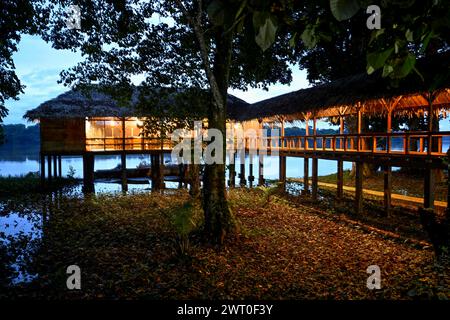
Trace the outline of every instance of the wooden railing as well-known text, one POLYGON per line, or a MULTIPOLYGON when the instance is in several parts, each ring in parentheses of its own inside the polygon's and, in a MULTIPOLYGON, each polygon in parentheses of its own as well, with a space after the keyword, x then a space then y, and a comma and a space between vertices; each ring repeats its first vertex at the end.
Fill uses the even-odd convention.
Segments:
POLYGON ((86 151, 94 151, 98 152, 105 151, 138 150, 170 150, 174 147, 174 143, 170 139, 152 138, 132 138, 86 138, 86 151))
MULTIPOLYGON (((258 137, 245 139, 245 149, 259 149, 261 146, 269 151, 332 152, 360 153, 420 155, 441 156, 445 156, 450 144, 450 131, 443 132, 416 132, 382 133, 346 134, 328 135, 320 135, 302 136, 266 137, 262 138, 258 137)), ((161 150, 170 151, 176 144, 169 139, 153 138, 88 138, 86 141, 86 151, 109 151, 132 150, 161 150)), ((240 143, 235 140, 233 143, 235 149, 239 147, 240 143)), ((228 149, 231 146, 227 144, 228 149)))
POLYGON ((267 150, 292 151, 339 152, 352 152, 384 154, 400 154, 445 156, 450 144, 450 132, 412 132, 378 133, 350 134, 303 136, 286 136, 278 138, 246 138, 246 149, 249 146, 264 146, 267 150))

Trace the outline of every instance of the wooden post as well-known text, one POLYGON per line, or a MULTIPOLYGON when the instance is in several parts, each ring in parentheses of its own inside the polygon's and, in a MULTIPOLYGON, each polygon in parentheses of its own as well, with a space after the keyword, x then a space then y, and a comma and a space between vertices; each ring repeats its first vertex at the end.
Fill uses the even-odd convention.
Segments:
POLYGON ((127 177, 126 166, 127 168, 126 159, 126 153, 123 151, 121 154, 121 179, 122 191, 124 192, 128 191, 127 177))
POLYGON ((312 198, 313 200, 317 200, 318 198, 318 158, 314 157, 312 159, 312 198))
POLYGON ((241 187, 245 187, 246 185, 245 165, 245 149, 240 151, 240 168, 239 179, 239 183, 241 187))
POLYGON ((61 179, 62 176, 62 157, 60 154, 58 157, 58 174, 61 179))
POLYGON ((434 208, 435 190, 435 169, 429 168, 429 167, 425 169, 424 184, 424 208, 434 208))
MULTIPOLYGON (((343 196, 343 161, 339 159, 337 162, 337 198, 342 200, 343 196)), ((341 114, 340 117, 340 132, 339 132, 342 136, 344 133, 344 118, 341 114)), ((343 145, 344 141, 343 139, 340 139, 340 149, 344 149, 343 145)))
POLYGON ((279 159, 279 179, 282 184, 283 184, 283 188, 285 188, 286 180, 286 156, 281 156, 280 154, 279 159))
POLYGON ((434 120, 434 116, 433 101, 434 100, 432 95, 429 91, 429 93, 427 93, 426 97, 428 104, 428 128, 427 149, 427 153, 430 157, 433 147, 432 134, 434 130, 433 124, 434 120))
POLYGON ((383 166, 384 176, 384 206, 386 215, 389 216, 391 209, 391 204, 392 184, 392 173, 391 166, 385 165, 387 166, 383 166))
POLYGON ((58 176, 57 168, 58 168, 57 160, 57 156, 55 156, 57 155, 53 156, 53 174, 54 178, 57 178, 58 176))
POLYGON ((253 186, 254 177, 253 174, 253 156, 252 152, 250 152, 249 157, 249 177, 248 175, 249 187, 252 188, 253 186))
POLYGON ((160 158, 159 154, 152 154, 151 157, 151 174, 152 186, 152 190, 157 190, 161 189, 160 169, 160 158))
POLYGON ((309 194, 309 158, 305 157, 304 160, 304 169, 303 180, 304 188, 303 193, 305 194, 309 194))
POLYGON ((228 183, 229 187, 234 188, 235 186, 235 181, 236 171, 235 167, 236 153, 235 151, 232 151, 231 155, 230 153, 229 177, 228 183))
POLYGON ((159 169, 160 171, 159 176, 161 189, 165 189, 165 175, 164 170, 165 172, 164 152, 162 151, 160 155, 160 165, 159 169))
POLYGON ((357 135, 358 133, 357 140, 357 151, 360 151, 361 149, 361 144, 362 144, 360 135, 362 131, 362 115, 361 108, 360 104, 358 104, 357 119, 357 135))
POLYGON ((305 117, 305 140, 304 149, 307 150, 308 150, 309 146, 308 138, 309 134, 309 117, 307 114, 305 117))
POLYGON ((338 199, 342 199, 343 197, 343 162, 342 160, 338 160, 337 163, 337 197, 338 199))
POLYGON ((387 153, 390 153, 391 149, 391 142, 392 124, 392 112, 390 108, 389 108, 387 116, 387 143, 386 147, 387 153))
POLYGON ((48 176, 48 182, 51 183, 52 181, 52 157, 51 155, 47 155, 47 162, 48 168, 47 172, 48 176))
POLYGON ((360 214, 358 213, 362 213, 363 209, 363 163, 357 160, 356 164, 355 185, 355 213, 360 214))
POLYGON ((83 192, 88 193, 94 192, 94 158, 93 154, 89 153, 85 153, 84 155, 83 153, 83 192))
POLYGON ((263 186, 265 184, 264 175, 264 156, 262 152, 260 150, 259 153, 259 157, 258 166, 259 164, 258 171, 258 184, 259 186, 263 186))
POLYGON ((258 186, 262 186, 265 184, 264 177, 264 155, 267 151, 266 147, 265 149, 264 138, 265 138, 263 132, 263 121, 260 117, 260 119, 258 119, 260 132, 259 130, 260 137, 259 135, 259 142, 260 140, 258 151, 258 186))
POLYGON ((42 153, 40 153, 40 176, 41 186, 44 186, 45 184, 45 155, 42 153))
POLYGON ((313 145, 313 149, 316 150, 317 146, 316 133, 317 135, 316 126, 317 126, 316 121, 316 117, 313 117, 313 134, 314 138, 313 145))

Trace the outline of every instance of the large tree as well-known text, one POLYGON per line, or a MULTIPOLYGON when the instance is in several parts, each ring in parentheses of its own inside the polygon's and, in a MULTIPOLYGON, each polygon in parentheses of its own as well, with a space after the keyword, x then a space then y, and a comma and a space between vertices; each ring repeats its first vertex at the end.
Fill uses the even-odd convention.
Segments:
MULTIPOLYGON (((2 0, 0 8, 0 125, 8 113, 6 105, 8 99, 18 100, 19 94, 23 93, 24 88, 15 72, 15 65, 13 59, 13 55, 17 50, 17 46, 23 33, 32 34, 36 34, 44 24, 46 13, 41 5, 42 1, 38 0, 34 1, 24 0, 2 0)), ((3 132, 1 124, 0 127, 0 143, 2 142, 3 132)))
MULTIPOLYGON (((63 81, 70 86, 91 83, 128 87, 134 75, 145 76, 140 87, 147 88, 171 87, 177 89, 196 88, 209 90, 211 98, 207 105, 208 127, 220 130, 223 134, 223 149, 226 145, 225 135, 227 112, 227 92, 230 87, 245 89, 247 85, 264 87, 271 83, 280 82, 284 84, 291 82, 289 63, 294 61, 293 49, 289 45, 290 35, 282 27, 278 28, 278 36, 275 40, 277 14, 282 8, 269 6, 270 2, 230 0, 217 1, 185 0, 161 1, 124 1, 95 0, 91 1, 55 1, 50 27, 43 37, 57 48, 79 50, 87 59, 73 68, 62 73, 63 81), (68 18, 67 5, 78 5, 81 13, 81 30, 68 29, 64 21, 68 18)), ((233 218, 227 203, 225 183, 225 166, 224 162, 205 165, 203 185, 203 207, 205 215, 205 230, 210 240, 216 243, 222 243, 226 235, 234 230, 233 218)))

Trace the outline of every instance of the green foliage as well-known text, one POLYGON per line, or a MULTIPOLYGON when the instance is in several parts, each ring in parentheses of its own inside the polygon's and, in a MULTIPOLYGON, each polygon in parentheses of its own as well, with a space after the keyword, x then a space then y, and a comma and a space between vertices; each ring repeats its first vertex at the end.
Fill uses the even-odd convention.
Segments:
POLYGON ((190 242, 189 238, 192 233, 199 230, 204 221, 203 216, 203 212, 200 201, 193 199, 186 202, 178 207, 173 207, 169 212, 170 220, 175 230, 176 236, 176 250, 181 257, 188 257, 190 250, 190 242))
POLYGON ((203 222, 203 211, 199 202, 194 200, 189 200, 191 201, 186 202, 179 207, 175 207, 170 210, 170 218, 175 229, 177 233, 181 236, 187 236, 191 233, 199 229, 203 222))
POLYGON ((332 13, 337 20, 340 21, 346 20, 351 18, 357 13, 360 8, 359 1, 357 0, 330 0, 330 8, 332 13))
POLYGON ((257 32, 255 39, 255 41, 264 52, 275 42, 276 33, 277 29, 277 23, 276 18, 272 15, 266 12, 260 12, 256 11, 253 15, 253 23, 254 27, 257 32))

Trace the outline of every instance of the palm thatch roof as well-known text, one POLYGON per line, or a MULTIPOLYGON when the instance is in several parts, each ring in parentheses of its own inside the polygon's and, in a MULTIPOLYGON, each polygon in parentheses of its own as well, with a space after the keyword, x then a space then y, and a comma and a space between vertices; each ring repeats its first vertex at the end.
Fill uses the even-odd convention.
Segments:
POLYGON ((395 112, 408 114, 424 112, 419 110, 429 105, 423 94, 430 92, 430 87, 434 85, 438 69, 442 75, 442 70, 446 70, 446 75, 444 71, 444 77, 439 79, 439 84, 432 89, 435 95, 433 103, 437 111, 450 110, 450 84, 449 67, 450 55, 448 51, 432 60, 418 62, 418 69, 422 71, 425 81, 421 81, 418 75, 413 75, 400 82, 399 86, 393 87, 388 79, 383 78, 379 72, 369 76, 365 73, 351 76, 327 83, 285 94, 255 103, 249 106, 236 117, 241 121, 260 118, 277 118, 282 117, 286 120, 293 120, 302 119, 308 114, 312 114, 317 117, 332 117, 356 113, 358 103, 363 112, 370 115, 387 113, 390 102, 396 101, 395 112))
MULTIPOLYGON (((25 113, 24 118, 31 121, 43 118, 53 119, 70 118, 99 117, 138 117, 153 116, 155 108, 139 108, 138 106, 142 101, 139 96, 139 89, 133 88, 129 101, 119 101, 112 95, 102 90, 99 90, 94 87, 89 89, 84 88, 77 90, 73 89, 43 103, 37 107, 25 113)), ((237 114, 249 104, 247 102, 232 95, 228 95, 228 106, 229 114, 237 114)), ((156 96, 149 98, 150 103, 159 103, 164 109, 171 104, 175 104, 177 99, 175 94, 162 94, 163 99, 156 96)), ((185 107, 193 109, 191 102, 187 101, 183 101, 185 107)))

